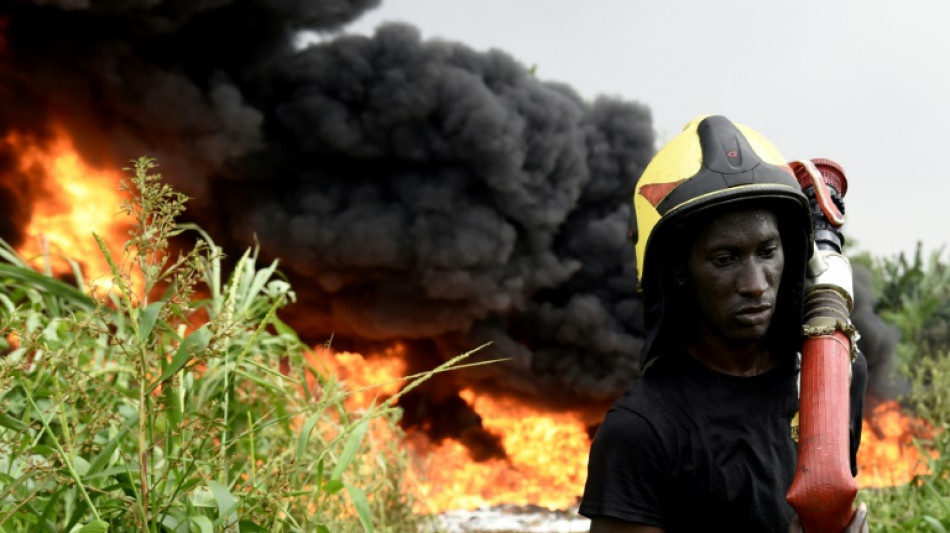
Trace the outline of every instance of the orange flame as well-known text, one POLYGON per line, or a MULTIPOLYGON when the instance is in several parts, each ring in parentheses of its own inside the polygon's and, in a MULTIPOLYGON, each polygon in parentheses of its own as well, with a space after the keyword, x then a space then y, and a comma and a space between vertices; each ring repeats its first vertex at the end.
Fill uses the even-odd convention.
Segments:
MULTIPOLYGON (((860 487, 881 487, 905 484, 911 481, 915 475, 929 475, 928 457, 920 452, 914 440, 931 440, 934 436, 934 431, 926 421, 903 413, 899 404, 892 400, 882 403, 874 408, 870 420, 865 419, 861 446, 858 452, 859 475, 857 479, 860 487)), ((934 458, 939 457, 939 453, 931 449, 930 456, 934 458)))
POLYGON ((355 410, 363 409, 374 403, 378 404, 382 401, 393 396, 401 389, 405 382, 402 378, 406 375, 405 352, 404 346, 396 344, 379 354, 374 354, 368 361, 361 354, 350 352, 334 352, 328 348, 316 350, 318 353, 324 352, 330 357, 310 358, 316 369, 325 365, 329 371, 345 382, 350 393, 345 402, 348 409, 355 410))
MULTIPOLYGON (((586 475, 587 456, 590 443, 583 421, 574 414, 543 412, 510 399, 486 397, 466 388, 459 394, 481 416, 483 428, 500 436, 508 458, 473 462, 467 448, 453 439, 434 444, 422 432, 409 432, 406 442, 413 452, 416 471, 410 473, 410 483, 418 490, 423 513, 505 503, 540 505, 555 509, 565 509, 575 504, 586 475)), ((348 407, 358 408, 396 393, 404 382, 398 378, 404 375, 403 346, 395 346, 384 358, 377 354, 367 359, 350 352, 334 353, 328 360, 329 365, 355 392, 348 400, 348 407)))
POLYGON ((20 347, 20 338, 18 332, 11 332, 5 336, 5 339, 9 348, 13 350, 20 347))
MULTIPOLYGON (((484 428, 501 437, 509 458, 474 462, 465 446, 453 439, 434 444, 422 433, 407 434, 407 443, 415 458, 411 482, 417 489, 424 507, 418 511, 436 512, 501 504, 538 505, 552 509, 568 509, 576 504, 583 490, 590 442, 586 428, 580 417, 570 413, 553 413, 540 410, 510 399, 485 396, 466 389, 460 395, 481 417, 484 428)), ((913 440, 931 438, 934 434, 926 422, 901 412, 896 401, 881 403, 864 422, 862 441, 858 456, 859 472, 858 482, 861 487, 892 486, 909 482, 916 475, 927 474, 926 457, 919 453, 913 440)), ((387 383, 387 389, 368 389, 361 402, 396 392, 402 362, 376 356, 366 359, 356 353, 335 354, 335 366, 344 380, 353 381, 359 389, 377 383, 387 383)), ((404 349, 393 350, 393 356, 404 349)))
POLYGON ((95 287, 111 287, 111 275, 108 265, 91 234, 97 233, 107 244, 116 261, 121 257, 122 247, 128 235, 130 220, 116 215, 122 196, 118 189, 120 178, 117 172, 100 170, 90 167, 80 158, 66 133, 57 129, 54 138, 45 144, 41 144, 15 132, 7 134, 0 142, 11 147, 18 156, 18 169, 32 179, 42 179, 42 197, 33 199, 33 216, 25 232, 27 237, 18 252, 40 270, 47 268, 55 275, 69 274, 72 270, 65 258, 72 258, 83 263, 85 279, 95 287))
POLYGON ((493 459, 483 462, 473 462, 466 448, 456 441, 446 441, 436 446, 429 446, 423 435, 409 435, 413 448, 420 455, 418 463, 424 470, 419 480, 419 492, 430 512, 464 508, 468 509, 505 503, 521 505, 533 504, 555 509, 567 509, 577 502, 586 474, 589 439, 584 425, 575 414, 544 412, 507 398, 495 398, 477 394, 467 389, 460 394, 482 418, 483 427, 501 437, 508 459, 493 459))

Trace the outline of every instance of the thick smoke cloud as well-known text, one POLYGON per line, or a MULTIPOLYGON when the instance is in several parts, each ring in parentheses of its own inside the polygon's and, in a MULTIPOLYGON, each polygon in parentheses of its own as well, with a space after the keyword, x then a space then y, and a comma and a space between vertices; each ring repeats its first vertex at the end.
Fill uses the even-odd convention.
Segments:
MULTIPOLYGON (((88 162, 116 168, 142 153, 158 157, 167 179, 195 199, 190 214, 234 254, 258 240, 266 256, 279 257, 301 298, 286 316, 309 341, 320 342, 333 335, 338 347, 366 350, 398 341, 410 346, 410 369, 421 371, 484 342, 493 343, 476 358, 506 357, 509 361, 444 376, 403 401, 409 425, 437 419, 458 425, 435 436, 461 436, 481 456, 500 456, 497 442, 477 431, 479 420, 457 396, 462 385, 499 391, 555 406, 590 409, 597 414, 639 375, 637 360, 644 333, 629 232, 631 192, 654 148, 650 111, 643 105, 605 98, 586 103, 567 86, 540 81, 525 67, 501 51, 477 52, 457 43, 424 40, 408 25, 386 25, 372 37, 341 36, 299 51, 292 45, 297 31, 333 31, 378 4, 378 0, 265 1, 261 0, 0 0, 0 139, 12 130, 43 141, 55 126, 67 130, 88 162)), ((0 223, 4 238, 15 241, 29 215, 30 197, 42 194, 34 179, 14 169, 15 154, 0 140, 0 200, 6 205, 0 223)), ((887 361, 894 339, 864 332, 870 360, 887 361)), ((880 321, 864 306, 866 322, 876 329, 880 321)))
POLYGON ((321 327, 363 339, 436 339, 435 347, 448 357, 487 340, 495 343, 483 356, 511 358, 512 362, 469 373, 469 378, 541 399, 557 389, 560 397, 576 402, 602 401, 629 382, 637 349, 635 288, 622 263, 628 244, 629 192, 652 151, 653 138, 648 111, 641 106, 606 99, 586 104, 565 87, 538 82, 526 69, 501 52, 478 53, 458 44, 422 41, 414 28, 388 25, 373 38, 349 37, 308 49, 275 70, 267 90, 278 103, 273 111, 272 153, 299 155, 259 164, 271 168, 281 165, 279 192, 268 197, 257 187, 251 195, 231 198, 242 218, 230 222, 236 239, 256 232, 265 251, 286 258, 293 271, 315 281, 313 302, 327 302, 326 316, 321 327))
POLYGON ((53 125, 66 129, 89 163, 115 168, 142 154, 158 156, 165 170, 189 194, 204 199, 211 177, 222 172, 227 161, 267 145, 261 135, 264 111, 248 99, 249 84, 270 63, 293 53, 292 37, 301 29, 332 30, 358 17, 364 10, 377 6, 380 0, 299 0, 276 2, 229 0, 49 0, 43 1, 1 0, 0 11, 0 131, 26 131, 40 139, 48 136, 53 125))

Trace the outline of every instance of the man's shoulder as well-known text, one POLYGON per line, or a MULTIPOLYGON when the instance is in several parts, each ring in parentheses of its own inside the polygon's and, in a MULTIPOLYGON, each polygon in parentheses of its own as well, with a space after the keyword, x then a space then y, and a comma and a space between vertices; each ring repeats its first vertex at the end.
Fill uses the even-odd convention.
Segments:
POLYGON ((615 401, 610 411, 618 410, 639 413, 644 411, 652 412, 658 403, 663 403, 671 384, 667 376, 662 375, 655 371, 649 371, 628 387, 624 394, 615 401))
POLYGON ((628 428, 638 428, 642 429, 647 426, 655 428, 666 425, 671 419, 671 410, 675 410, 677 406, 682 400, 682 388, 675 378, 659 368, 651 368, 638 380, 629 387, 621 397, 617 399, 609 410, 605 421, 620 424, 628 428))
POLYGON ((671 430, 669 417, 664 413, 668 410, 661 398, 652 394, 652 388, 641 379, 627 390, 623 396, 616 400, 609 410, 598 428, 593 448, 603 451, 604 447, 616 449, 625 454, 631 449, 647 446, 656 448, 657 453, 663 447, 661 443, 666 441, 671 430))

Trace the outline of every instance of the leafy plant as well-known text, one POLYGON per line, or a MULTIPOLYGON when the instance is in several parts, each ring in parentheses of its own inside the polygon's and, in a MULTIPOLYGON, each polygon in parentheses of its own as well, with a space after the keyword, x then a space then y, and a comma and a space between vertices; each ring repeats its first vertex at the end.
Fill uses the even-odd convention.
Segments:
MULTIPOLYGON (((0 531, 76 532, 129 531, 167 532, 256 531, 277 532, 416 531, 423 519, 412 512, 413 496, 403 485, 407 458, 397 446, 399 412, 391 399, 357 413, 345 409, 346 390, 275 313, 295 297, 274 263, 260 268, 256 249, 246 251, 225 280, 220 251, 200 228, 176 223, 187 199, 162 183, 151 158, 134 160, 131 180, 123 185, 135 198, 122 206, 136 221, 124 255, 116 258, 99 242, 112 270, 110 289, 93 297, 79 288, 33 270, 4 242, 0 248, 0 422, 0 531), (169 239, 184 231, 196 232, 198 244, 177 256, 169 251, 169 239)), ((455 366, 466 353, 432 372, 455 366)), ((406 391, 428 377, 414 376, 406 391)), ((83 273, 74 266, 74 275, 81 285, 83 273)))
POLYGON ((913 478, 907 485, 880 489, 865 489, 859 498, 869 503, 871 531, 895 532, 926 531, 943 533, 950 530, 950 396, 947 386, 950 381, 950 266, 942 260, 942 249, 934 252, 925 263, 921 247, 919 243, 911 260, 904 253, 893 259, 873 262, 879 294, 878 310, 885 319, 897 325, 901 332, 901 340, 898 348, 902 359, 900 370, 909 380, 910 390, 900 399, 909 412, 924 419, 934 427, 933 438, 918 443, 923 457, 927 457, 930 474, 913 478))
POLYGON ((878 293, 877 309, 884 318, 897 326, 901 331, 904 343, 911 351, 903 350, 905 362, 911 353, 916 360, 921 355, 940 354, 950 349, 950 267, 941 260, 943 252, 942 248, 931 253, 929 259, 925 262, 921 243, 918 243, 912 260, 903 253, 892 259, 883 259, 878 265, 878 293))

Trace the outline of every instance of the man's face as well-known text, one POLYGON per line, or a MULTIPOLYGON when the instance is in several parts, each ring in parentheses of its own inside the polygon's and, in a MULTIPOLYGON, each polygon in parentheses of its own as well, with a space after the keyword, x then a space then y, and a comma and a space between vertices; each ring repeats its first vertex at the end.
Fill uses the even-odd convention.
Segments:
POLYGON ((762 338, 768 330, 775 308, 779 286, 784 266, 784 254, 776 216, 770 210, 750 209, 731 212, 718 216, 700 227, 686 261, 685 276, 681 273, 678 277, 692 292, 702 330, 728 342, 756 341, 762 338))

